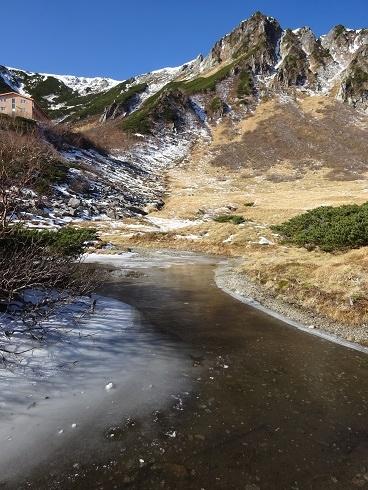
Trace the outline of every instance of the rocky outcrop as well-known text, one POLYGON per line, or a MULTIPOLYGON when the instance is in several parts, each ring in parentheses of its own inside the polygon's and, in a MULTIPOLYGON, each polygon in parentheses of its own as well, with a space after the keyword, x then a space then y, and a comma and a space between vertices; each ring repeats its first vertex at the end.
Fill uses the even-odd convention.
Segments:
MULTIPOLYGON (((303 44, 300 38, 295 33, 288 29, 282 37, 280 48, 281 61, 277 68, 277 75, 275 79, 276 83, 275 85, 284 88, 292 86, 299 86, 314 85, 315 81, 314 76, 309 67, 308 57, 306 52, 303 48, 303 44)), ((312 43, 309 38, 308 44, 312 43)))
POLYGON ((331 30, 327 35, 321 37, 322 46, 330 53, 332 57, 341 68, 346 68, 353 59, 358 50, 363 46, 368 44, 368 29, 362 29, 356 30, 348 29, 342 25, 338 25, 331 30))
POLYGON ((109 120, 113 120, 119 117, 128 115, 132 112, 139 106, 141 99, 140 94, 136 93, 129 98, 125 101, 121 103, 117 102, 114 102, 110 105, 105 108, 103 113, 99 121, 103 123, 109 120))
POLYGON ((345 101, 357 108, 362 109, 366 109, 368 106, 368 43, 359 48, 348 68, 345 70, 339 96, 345 101))
POLYGON ((227 61, 241 58, 245 58, 254 72, 261 74, 268 74, 277 60, 278 44, 282 34, 282 30, 279 24, 274 18, 266 16, 259 12, 257 12, 249 19, 243 22, 229 34, 224 37, 215 44, 207 58, 202 63, 203 68, 213 67, 227 61))
POLYGON ((159 125, 176 131, 177 132, 184 128, 189 119, 192 121, 197 119, 197 115, 193 109, 189 96, 177 89, 176 89, 166 91, 161 95, 151 113, 151 118, 159 125))

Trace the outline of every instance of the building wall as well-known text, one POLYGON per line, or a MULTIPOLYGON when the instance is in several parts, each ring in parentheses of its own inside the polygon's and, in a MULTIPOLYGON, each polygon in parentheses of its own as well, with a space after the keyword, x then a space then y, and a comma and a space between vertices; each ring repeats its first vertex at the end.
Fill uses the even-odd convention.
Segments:
POLYGON ((34 104, 32 100, 23 97, 19 95, 14 94, 10 94, 4 95, 0 94, 0 113, 5 114, 12 116, 19 116, 27 118, 33 118, 33 106, 34 104))
POLYGON ((0 94, 0 114, 5 114, 11 116, 16 116, 43 121, 47 120, 47 118, 43 112, 39 109, 32 99, 27 98, 23 97, 19 94, 0 94))

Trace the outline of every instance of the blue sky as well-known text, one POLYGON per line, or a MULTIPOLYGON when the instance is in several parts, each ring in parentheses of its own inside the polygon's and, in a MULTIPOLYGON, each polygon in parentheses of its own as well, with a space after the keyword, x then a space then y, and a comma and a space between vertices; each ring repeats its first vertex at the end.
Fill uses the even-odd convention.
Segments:
POLYGON ((304 25, 309 25, 319 35, 326 32, 333 26, 340 23, 353 28, 368 27, 368 0, 253 0, 107 0, 17 0, 16 5, 16 14, 12 23, 13 8, 7 13, 3 6, 1 33, 7 49, 2 50, 0 64, 24 68, 33 71, 91 76, 99 75, 122 79, 166 66, 177 66, 195 57, 200 53, 207 53, 215 41, 257 10, 276 17, 283 27, 295 28, 304 25))

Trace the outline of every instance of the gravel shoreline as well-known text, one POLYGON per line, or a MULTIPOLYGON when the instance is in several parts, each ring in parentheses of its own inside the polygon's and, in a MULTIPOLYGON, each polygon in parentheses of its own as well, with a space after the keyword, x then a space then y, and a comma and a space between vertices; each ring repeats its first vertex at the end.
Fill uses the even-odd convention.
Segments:
POLYGON ((283 301, 266 293, 262 287, 251 281, 247 277, 244 273, 240 273, 237 269, 240 264, 240 259, 232 259, 225 264, 221 264, 216 268, 215 279, 217 286, 240 301, 259 309, 299 329, 353 349, 368 353, 368 347, 361 344, 368 341, 368 326, 357 327, 336 323, 324 317, 283 301))

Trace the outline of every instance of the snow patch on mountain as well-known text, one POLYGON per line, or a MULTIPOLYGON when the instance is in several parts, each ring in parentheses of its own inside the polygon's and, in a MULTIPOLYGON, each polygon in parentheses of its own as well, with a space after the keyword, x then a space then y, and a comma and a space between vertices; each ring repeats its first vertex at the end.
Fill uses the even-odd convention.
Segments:
POLYGON ((0 65, 0 77, 10 88, 11 89, 16 92, 22 93, 22 87, 18 80, 17 79, 11 72, 7 67, 0 65))
POLYGON ((42 73, 41 75, 45 77, 53 77, 59 80, 74 91, 81 95, 93 94, 98 93, 109 90, 122 82, 114 79, 103 77, 81 77, 70 75, 62 75, 48 74, 42 73))
POLYGON ((108 77, 89 77, 69 75, 60 75, 56 74, 32 72, 17 68, 11 67, 6 67, 12 79, 16 90, 21 92, 20 88, 14 80, 16 80, 16 72, 22 72, 29 76, 41 76, 45 80, 50 77, 52 77, 60 81, 65 85, 80 95, 84 95, 98 93, 109 90, 110 89, 122 82, 108 77))
POLYGON ((150 72, 139 76, 135 80, 134 85, 146 83, 148 87, 147 90, 143 93, 141 95, 140 105, 148 98, 158 92, 169 83, 177 79, 183 78, 187 78, 190 72, 197 62, 198 58, 177 67, 168 67, 150 72))

